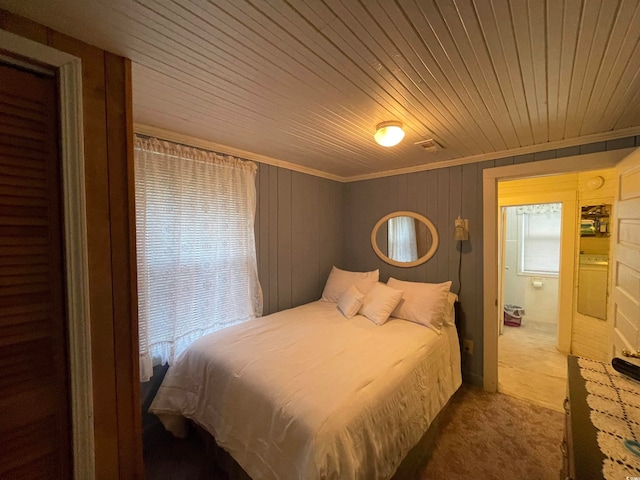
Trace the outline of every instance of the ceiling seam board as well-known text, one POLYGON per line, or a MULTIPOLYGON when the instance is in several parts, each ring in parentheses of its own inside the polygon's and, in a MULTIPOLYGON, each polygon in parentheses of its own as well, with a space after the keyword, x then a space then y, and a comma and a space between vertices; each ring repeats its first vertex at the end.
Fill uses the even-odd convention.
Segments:
POLYGON ((302 171, 346 181, 426 170, 630 136, 640 127, 640 0, 360 0, 29 0, 0 0, 0 7, 102 48, 132 59, 134 122, 220 145, 302 171), (384 149, 373 142, 374 126, 389 119, 403 122, 406 138, 396 147, 384 149), (429 138, 444 147, 431 155, 414 144, 429 138))

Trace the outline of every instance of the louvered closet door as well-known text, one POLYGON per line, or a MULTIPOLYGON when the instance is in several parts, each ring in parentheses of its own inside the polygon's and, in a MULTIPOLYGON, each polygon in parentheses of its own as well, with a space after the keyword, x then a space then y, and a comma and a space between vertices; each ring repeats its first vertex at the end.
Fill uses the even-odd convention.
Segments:
POLYGON ((60 165, 58 151, 57 87, 55 78, 33 74, 0 63, 0 479, 54 479, 71 477, 71 454, 64 289, 60 165))

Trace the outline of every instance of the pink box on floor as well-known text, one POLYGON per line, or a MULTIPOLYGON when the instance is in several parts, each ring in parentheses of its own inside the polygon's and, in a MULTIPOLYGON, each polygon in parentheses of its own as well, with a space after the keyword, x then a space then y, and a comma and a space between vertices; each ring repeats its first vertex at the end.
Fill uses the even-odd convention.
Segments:
POLYGON ((504 305, 504 324, 508 326, 516 327, 520 327, 522 320, 522 315, 524 314, 524 310, 522 307, 515 305, 504 305))

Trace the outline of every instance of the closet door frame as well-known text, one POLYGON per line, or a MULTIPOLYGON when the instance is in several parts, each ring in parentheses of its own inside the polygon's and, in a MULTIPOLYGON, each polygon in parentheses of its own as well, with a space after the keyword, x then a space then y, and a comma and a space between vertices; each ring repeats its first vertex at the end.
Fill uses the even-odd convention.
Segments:
MULTIPOLYGON (((64 265, 66 277, 66 309, 67 313, 71 425, 72 438, 74 478, 93 480, 95 476, 94 420, 93 403, 89 295, 87 238, 82 110, 82 75, 81 60, 77 57, 0 29, 0 47, 5 51, 49 66, 57 71, 59 85, 60 143, 64 237, 64 265)), ((3 57, 5 61, 11 62, 11 58, 3 57)))

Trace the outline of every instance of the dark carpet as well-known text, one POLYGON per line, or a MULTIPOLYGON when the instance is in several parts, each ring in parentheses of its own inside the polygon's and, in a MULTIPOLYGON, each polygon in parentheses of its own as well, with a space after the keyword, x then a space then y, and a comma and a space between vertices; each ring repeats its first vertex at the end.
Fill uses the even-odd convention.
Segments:
MULTIPOLYGON (((559 480, 562 461, 560 446, 562 439, 564 417, 560 413, 500 394, 490 394, 479 389, 463 386, 454 396, 441 417, 434 445, 417 477, 409 480, 472 479, 492 480, 505 479, 518 479, 559 480)), ((226 480, 227 476, 206 455, 204 446, 195 434, 188 441, 169 438, 145 457, 146 476, 147 480, 226 480)))

